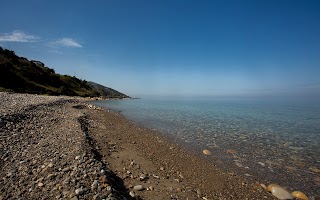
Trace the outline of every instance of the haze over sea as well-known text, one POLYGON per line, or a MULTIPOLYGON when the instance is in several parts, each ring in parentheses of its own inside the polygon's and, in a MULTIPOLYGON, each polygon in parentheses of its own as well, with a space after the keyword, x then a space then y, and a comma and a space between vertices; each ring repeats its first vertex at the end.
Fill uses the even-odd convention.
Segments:
POLYGON ((139 124, 158 131, 188 149, 201 155, 203 149, 208 149, 214 154, 208 158, 217 165, 237 174, 247 176, 266 183, 276 182, 289 188, 302 190, 310 194, 315 193, 319 187, 320 182, 318 174, 320 167, 320 114, 320 105, 319 101, 295 99, 288 100, 253 98, 224 99, 155 99, 117 100, 99 101, 94 103, 120 112, 127 118, 139 124))

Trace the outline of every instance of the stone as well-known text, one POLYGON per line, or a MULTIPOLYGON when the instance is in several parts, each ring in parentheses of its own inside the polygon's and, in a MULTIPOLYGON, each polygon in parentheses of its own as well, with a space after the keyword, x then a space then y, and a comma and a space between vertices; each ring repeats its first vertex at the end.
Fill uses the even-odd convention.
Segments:
POLYGON ((317 168, 313 166, 309 168, 309 170, 315 173, 320 173, 320 169, 317 168))
POLYGON ((141 182, 142 181, 144 180, 148 178, 147 177, 145 174, 141 174, 139 178, 141 182))
POLYGON ((135 198, 135 193, 132 191, 130 191, 129 194, 132 198, 135 198))
POLYGON ((227 152, 228 153, 232 154, 236 154, 237 152, 237 151, 232 149, 228 149, 227 152))
POLYGON ((137 185, 133 187, 133 190, 136 191, 140 191, 144 189, 145 188, 141 185, 137 185))
POLYGON ((266 190, 267 190, 267 186, 265 184, 261 183, 260 186, 266 190))
POLYGON ((76 195, 82 195, 84 192, 83 188, 79 188, 75 190, 76 195))
POLYGON ((93 197, 93 200, 102 200, 102 198, 101 194, 97 193, 99 194, 95 194, 93 197))
POLYGON ((49 163, 48 166, 48 167, 52 168, 50 167, 53 167, 53 163, 49 163))
POLYGON ((80 156, 76 156, 75 159, 76 160, 80 159, 80 156))
POLYGON ((43 187, 45 185, 41 182, 39 182, 38 185, 38 187, 43 187))
POLYGON ((269 184, 267 187, 267 191, 271 192, 272 187, 282 187, 276 184, 269 184))
POLYGON ((293 197, 294 197, 298 199, 305 200, 309 200, 309 199, 303 192, 299 191, 295 191, 291 193, 293 197))
POLYGON ((268 184, 267 190, 271 192, 273 196, 277 197, 279 199, 284 200, 293 199, 293 196, 285 189, 278 185, 274 184, 270 184, 269 186, 268 184))
POLYGON ((47 177, 48 180, 50 180, 54 178, 56 176, 53 174, 49 174, 47 177))
POLYGON ((62 168, 62 172, 67 172, 71 170, 69 169, 71 168, 67 167, 63 169, 62 168))
POLYGON ((203 153, 203 154, 207 155, 211 155, 212 153, 208 150, 206 149, 202 151, 203 153))
POLYGON ((92 190, 96 190, 98 186, 98 180, 94 180, 94 181, 91 186, 92 190))

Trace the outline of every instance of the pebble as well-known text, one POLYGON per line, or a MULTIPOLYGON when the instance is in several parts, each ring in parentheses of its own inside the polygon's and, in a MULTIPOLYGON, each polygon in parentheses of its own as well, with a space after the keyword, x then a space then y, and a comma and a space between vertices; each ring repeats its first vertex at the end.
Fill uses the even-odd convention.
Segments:
POLYGON ((80 159, 80 156, 76 156, 75 159, 76 160, 80 159))
POLYGON ((144 180, 148 178, 147 177, 145 174, 141 174, 139 178, 141 182, 142 181, 144 180))
POLYGON ((230 149, 226 151, 231 154, 236 154, 238 152, 236 150, 230 149))
POLYGON ((62 169, 62 172, 67 172, 71 169, 69 167, 65 167, 67 168, 62 169))
POLYGON ((265 184, 261 183, 260 186, 266 190, 267 190, 267 186, 265 184))
POLYGON ((53 163, 49 163, 48 166, 48 167, 52 168, 50 167, 53 167, 53 163))
POLYGON ((277 197, 279 199, 284 200, 293 199, 293 196, 285 189, 278 185, 274 184, 270 184, 267 188, 269 192, 270 191, 271 192, 273 196, 277 197))
POLYGON ((305 200, 309 200, 309 199, 303 192, 299 191, 294 191, 293 193, 292 191, 292 196, 298 199, 305 200))
POLYGON ((45 185, 41 182, 39 182, 38 185, 38 187, 43 187, 45 185))
POLYGON ((94 180, 94 181, 91 186, 92 190, 96 190, 98 186, 98 180, 94 180))
POLYGON ((135 193, 132 191, 130 191, 129 194, 132 198, 135 198, 135 193))
POLYGON ((145 188, 141 185, 137 185, 133 187, 133 190, 136 191, 140 191, 144 189, 145 188))
POLYGON ((202 151, 203 153, 203 154, 207 155, 211 155, 212 153, 208 150, 206 149, 202 151))
POLYGON ((82 195, 84 192, 83 188, 79 188, 75 190, 75 193, 78 195, 82 195))
POLYGON ((93 197, 93 200, 102 200, 101 194, 97 193, 99 194, 95 194, 93 197))
POLYGON ((50 180, 54 178, 56 176, 53 174, 49 174, 47 177, 48 180, 50 180))

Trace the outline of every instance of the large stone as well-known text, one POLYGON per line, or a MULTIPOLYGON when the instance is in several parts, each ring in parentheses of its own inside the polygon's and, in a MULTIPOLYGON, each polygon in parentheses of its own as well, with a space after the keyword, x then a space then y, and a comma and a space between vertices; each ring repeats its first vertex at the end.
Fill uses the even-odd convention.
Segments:
POLYGON ((279 199, 284 200, 293 199, 293 196, 285 189, 278 185, 274 184, 270 184, 267 188, 267 190, 271 192, 273 196, 277 197, 279 199))
POLYGON ((309 200, 309 199, 303 192, 299 191, 294 191, 293 193, 292 191, 292 196, 298 199, 305 200, 309 200))

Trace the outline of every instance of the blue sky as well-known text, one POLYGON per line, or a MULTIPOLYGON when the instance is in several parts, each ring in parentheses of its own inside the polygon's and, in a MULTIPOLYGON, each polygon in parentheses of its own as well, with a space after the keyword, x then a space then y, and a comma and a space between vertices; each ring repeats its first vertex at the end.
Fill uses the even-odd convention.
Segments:
POLYGON ((113 0, 107 1, 19 0, 1 1, 0 46, 14 50, 17 55, 42 61, 49 67, 53 68, 59 73, 72 75, 108 86, 132 96, 320 96, 320 1, 289 0, 241 1, 215 0, 205 1, 172 0, 132 1, 113 0))

